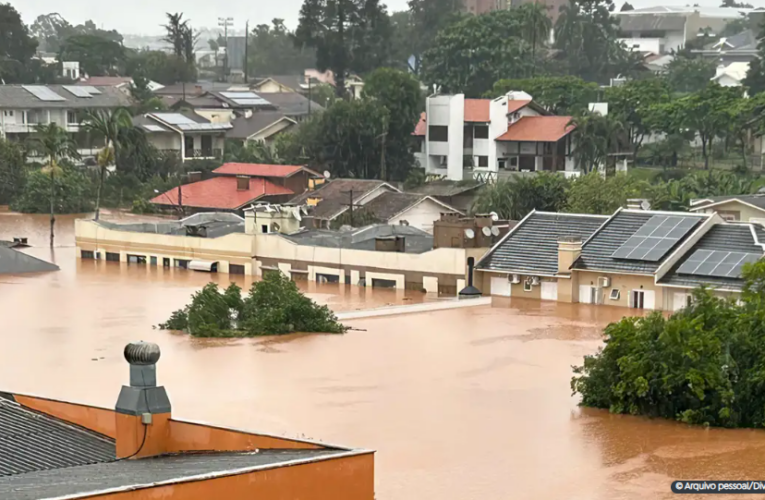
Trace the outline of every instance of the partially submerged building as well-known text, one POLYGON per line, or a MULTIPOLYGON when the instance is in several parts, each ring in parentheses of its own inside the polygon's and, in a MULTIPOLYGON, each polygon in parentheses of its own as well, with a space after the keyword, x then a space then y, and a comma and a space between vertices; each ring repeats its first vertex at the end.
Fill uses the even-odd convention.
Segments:
POLYGON ((157 345, 139 342, 126 345, 124 355, 130 366, 130 383, 121 389, 114 408, 105 408, 23 394, 0 392, 0 498, 7 500, 75 499, 88 498, 123 500, 163 499, 168 500, 208 499, 249 500, 254 498, 293 499, 374 500, 374 451, 353 449, 188 421, 174 417, 168 393, 158 382, 156 365, 161 353, 157 345))

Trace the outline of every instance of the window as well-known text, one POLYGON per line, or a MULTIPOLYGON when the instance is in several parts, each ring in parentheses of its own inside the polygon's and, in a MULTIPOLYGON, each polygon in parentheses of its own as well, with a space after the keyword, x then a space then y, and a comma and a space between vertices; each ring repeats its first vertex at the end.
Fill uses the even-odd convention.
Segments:
POLYGON ((616 288, 613 288, 610 293, 610 299, 613 300, 619 300, 620 298, 620 290, 616 288))
POLYGON ((476 157, 478 158, 477 166, 480 167, 488 167, 488 156, 480 156, 476 157))
POLYGON ((187 269, 188 268, 189 260, 175 259, 176 268, 177 267, 185 269, 187 269))
POLYGON ((14 115, 14 111, 12 110, 4 110, 3 115, 5 117, 13 117, 14 115))
POLYGON ((524 292, 531 292, 532 290, 532 280, 530 279, 526 279, 528 280, 524 281, 524 287, 523 285, 524 292))
POLYGON ((67 111, 67 124, 77 124, 78 122, 77 115, 75 111, 67 111))
POLYGON ((396 288, 397 282, 394 280, 381 279, 373 278, 372 281, 372 288, 396 288))
POLYGON ((94 252, 92 251, 81 250, 81 258, 84 259, 94 259, 94 252))
POLYGON ((106 261, 113 262, 119 262, 120 258, 120 254, 116 253, 106 252, 106 261))
POLYGON ((21 112, 22 124, 27 124, 28 122, 28 116, 26 111, 23 111, 21 112))
POLYGON ((632 296, 631 307, 638 309, 644 309, 645 295, 644 291, 640 290, 632 290, 632 296))
POLYGON ((448 126, 428 126, 428 140, 438 142, 448 142, 448 126))
POLYGON ((163 267, 167 268, 171 267, 171 262, 170 258, 163 258, 163 267))
POLYGON ((245 273, 245 269, 244 265, 230 264, 229 267, 229 273, 231 274, 240 275, 244 275, 245 273))
POLYGON ((489 127, 486 125, 476 125, 474 128, 474 138, 477 139, 488 139, 489 133, 489 127))
POLYGON ((147 259, 146 256, 140 255, 132 255, 128 254, 127 257, 127 262, 130 264, 146 264, 147 259))
POLYGON ((150 262, 151 266, 157 266, 158 264, 158 258, 155 256, 151 256, 150 258, 150 262))
POLYGON ((268 225, 261 225, 261 233, 269 233, 269 229, 268 225))

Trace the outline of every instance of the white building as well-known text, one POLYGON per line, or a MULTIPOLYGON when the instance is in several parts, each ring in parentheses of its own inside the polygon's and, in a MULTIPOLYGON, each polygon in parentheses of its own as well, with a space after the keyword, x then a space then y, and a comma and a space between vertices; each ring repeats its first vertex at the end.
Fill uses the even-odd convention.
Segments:
POLYGON ((523 92, 511 92, 496 99, 465 99, 464 95, 440 95, 429 97, 426 103, 426 110, 416 128, 414 135, 420 139, 420 148, 415 157, 428 175, 440 175, 452 180, 471 178, 487 181, 495 181, 500 170, 521 171, 567 171, 575 175, 575 166, 571 154, 573 145, 571 135, 575 127, 570 124, 571 116, 551 116, 542 108, 534 103, 530 95, 523 92))
POLYGON ((158 150, 175 154, 183 161, 202 159, 220 159, 223 155, 226 132, 232 128, 231 123, 214 123, 194 113, 167 112, 169 113, 151 113, 133 118, 133 124, 145 132, 150 143, 158 150))
POLYGON ((712 80, 725 87, 734 87, 741 86, 742 82, 745 78, 749 69, 749 62, 734 62, 727 65, 721 65, 717 68, 716 73, 712 80))

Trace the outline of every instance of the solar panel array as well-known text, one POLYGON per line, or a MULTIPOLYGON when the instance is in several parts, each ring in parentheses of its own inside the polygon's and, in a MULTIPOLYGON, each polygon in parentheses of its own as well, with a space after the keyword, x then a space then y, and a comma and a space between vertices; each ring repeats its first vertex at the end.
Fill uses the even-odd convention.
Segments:
POLYGON ((656 262, 663 258, 666 253, 696 225, 698 218, 691 217, 657 215, 652 217, 632 236, 613 253, 611 257, 620 259, 637 260, 656 262))
POLYGON ((143 125, 144 128, 151 132, 163 132, 166 130, 162 127, 157 125, 153 125, 149 124, 151 125, 143 125))
POLYGON ((696 250, 680 267, 677 272, 683 274, 706 276, 736 278, 740 277, 743 265, 747 263, 758 261, 762 256, 761 254, 752 253, 706 250, 696 250))
POLYGON ((77 86, 62 86, 65 90, 77 97, 84 98, 93 98, 86 88, 77 86))
POLYGON ((183 123, 175 125, 181 130, 184 131, 197 131, 220 130, 225 130, 233 128, 232 124, 226 123, 183 123))
POLYGON ((99 95, 103 93, 100 90, 95 87, 91 86, 81 86, 81 88, 85 89, 89 94, 94 95, 99 95))
POLYGON ((231 100, 238 105, 245 106, 266 106, 272 104, 253 92, 221 92, 221 95, 231 100))
POLYGON ((177 113, 162 113, 153 115, 161 120, 172 125, 195 124, 196 122, 185 116, 181 114, 177 113))
POLYGON ((32 94, 40 100, 50 102, 65 101, 67 99, 57 94, 48 88, 44 86, 34 86, 22 85, 22 88, 32 94))

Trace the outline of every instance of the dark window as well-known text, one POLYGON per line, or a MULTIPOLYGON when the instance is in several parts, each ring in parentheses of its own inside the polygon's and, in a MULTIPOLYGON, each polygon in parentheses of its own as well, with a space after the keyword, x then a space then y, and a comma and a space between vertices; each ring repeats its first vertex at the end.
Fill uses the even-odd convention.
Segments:
POLYGON ((81 250, 81 258, 84 259, 94 259, 94 252, 92 251, 81 250))
POLYGON ((231 274, 240 275, 244 275, 245 273, 245 266, 243 265, 231 264, 229 266, 229 273, 231 274))
POLYGON ((115 262, 119 262, 120 258, 120 257, 119 253, 114 253, 106 252, 106 261, 115 262))
POLYGON ((171 259, 169 258, 163 258, 163 267, 171 267, 171 259))
POLYGON ((474 138, 479 139, 488 139, 489 133, 489 127, 486 125, 476 125, 474 128, 474 138))
POLYGON ((176 267, 178 267, 186 269, 188 268, 189 260, 187 260, 175 259, 176 267))
POLYGON ((158 262, 158 260, 156 256, 151 256, 150 259, 150 264, 153 266, 157 266, 158 262))
POLYGON ((478 156, 478 162, 477 166, 480 167, 488 167, 488 156, 478 156))
POLYGON ((396 281, 394 280, 379 279, 373 278, 372 281, 372 288, 396 288, 396 281))
POLYGON ((127 260, 129 264, 146 264, 147 258, 146 260, 146 256, 134 255, 127 255, 127 260))
POLYGON ((213 143, 212 136, 206 135, 201 136, 201 140, 202 156, 205 157, 213 157, 213 143))
POLYGON ((269 230, 268 225, 261 225, 261 232, 264 233, 269 233, 269 230))
POLYGON ((317 273, 314 280, 318 283, 339 283, 340 281, 339 275, 321 274, 317 273))
POLYGON ((429 131, 428 140, 432 141, 441 142, 448 142, 448 126, 429 126, 429 131))
POLYGON ((193 136, 185 136, 184 139, 184 144, 185 156, 188 157, 194 157, 194 140, 193 136))

